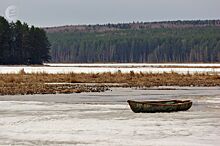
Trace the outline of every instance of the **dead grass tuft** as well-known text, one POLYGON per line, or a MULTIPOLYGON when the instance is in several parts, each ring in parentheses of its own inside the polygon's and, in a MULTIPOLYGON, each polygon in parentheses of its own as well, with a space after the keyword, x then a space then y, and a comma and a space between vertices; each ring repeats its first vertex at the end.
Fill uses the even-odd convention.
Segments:
POLYGON ((27 74, 26 73, 24 69, 21 69, 18 74, 23 75, 27 74))

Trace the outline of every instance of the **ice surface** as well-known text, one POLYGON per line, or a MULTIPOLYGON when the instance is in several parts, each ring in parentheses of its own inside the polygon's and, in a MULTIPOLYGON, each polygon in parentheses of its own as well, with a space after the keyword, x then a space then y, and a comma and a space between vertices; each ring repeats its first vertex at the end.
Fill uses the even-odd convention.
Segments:
POLYGON ((151 67, 168 66, 179 66, 196 67, 220 67, 220 64, 216 63, 210 63, 212 64, 206 63, 189 63, 191 64, 183 63, 160 63, 162 64, 158 63, 83 63, 79 64, 75 63, 46 63, 43 65, 54 66, 70 66, 74 67, 74 66, 76 67, 81 66, 85 66, 92 67, 96 66, 103 67, 101 66, 108 67, 151 67))
POLYGON ((220 73, 220 68, 211 68, 214 67, 220 67, 220 64, 45 64, 49 66, 37 66, 33 67, 29 66, 0 66, 0 73, 17 73, 22 70, 23 70, 27 73, 40 73, 40 72, 56 74, 57 73, 68 73, 72 72, 77 73, 97 73, 110 72, 114 73, 120 71, 123 73, 128 73, 132 71, 136 73, 141 73, 139 72, 148 73, 160 73, 167 72, 188 73, 220 73), (171 67, 172 65, 179 66, 186 66, 185 68, 183 67, 177 67, 173 68, 171 67), (171 66, 164 68, 159 66, 165 66, 171 66), (203 68, 205 66, 208 68, 203 68))
POLYGON ((111 145, 142 146, 177 146, 187 146, 191 145, 196 146, 207 146, 214 145, 218 146, 220 142, 220 108, 215 108, 220 106, 220 91, 218 87, 212 88, 190 88, 178 88, 175 90, 139 90, 118 88, 114 88, 112 92, 98 93, 91 93, 64 95, 60 95, 8 96, 0 96, 0 145, 95 145, 100 145, 107 146, 111 145), (185 112, 169 113, 143 114, 136 114, 131 111, 126 103, 127 98, 147 100, 148 99, 163 99, 165 98, 192 99, 194 104, 190 110, 185 112))

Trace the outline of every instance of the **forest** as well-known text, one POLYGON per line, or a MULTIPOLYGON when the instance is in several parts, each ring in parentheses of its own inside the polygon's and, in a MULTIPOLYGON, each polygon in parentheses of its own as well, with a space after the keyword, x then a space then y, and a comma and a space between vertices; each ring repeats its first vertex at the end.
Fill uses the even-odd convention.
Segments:
POLYGON ((0 16, 0 64, 7 65, 23 65, 42 64, 49 61, 51 57, 50 56, 50 44, 46 35, 46 33, 43 29, 32 26, 30 27, 25 23, 22 24, 20 21, 9 23, 5 18, 0 16))
POLYGON ((127 63, 133 62, 142 63, 161 63, 170 62, 181 63, 185 62, 190 63, 195 62, 196 63, 220 62, 220 20, 200 20, 198 21, 169 21, 165 22, 143 23, 112 24, 100 25, 86 25, 68 26, 48 28, 43 28, 47 33, 48 38, 51 44, 51 62, 88 63, 104 62, 127 63))

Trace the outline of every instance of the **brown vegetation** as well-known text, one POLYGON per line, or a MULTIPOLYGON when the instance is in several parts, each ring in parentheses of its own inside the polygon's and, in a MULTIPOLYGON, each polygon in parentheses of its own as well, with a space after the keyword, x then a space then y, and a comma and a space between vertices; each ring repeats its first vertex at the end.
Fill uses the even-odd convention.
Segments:
POLYGON ((45 94, 68 93, 93 92, 100 92, 108 90, 108 87, 116 86, 125 87, 142 87, 165 86, 220 86, 220 75, 214 74, 216 75, 202 74, 187 74, 167 73, 157 74, 147 73, 149 74, 141 73, 137 73, 131 72, 127 74, 124 74, 120 72, 116 73, 89 74, 77 74, 73 73, 65 74, 49 74, 45 73, 33 74, 27 74, 21 71, 19 74, 0 74, 0 95, 30 94, 45 94), (119 84, 112 84, 117 82, 119 84), (61 84, 55 84, 59 82, 61 84), (89 83, 95 83, 93 84, 87 84, 89 83), (111 84, 106 84, 110 82, 111 84))

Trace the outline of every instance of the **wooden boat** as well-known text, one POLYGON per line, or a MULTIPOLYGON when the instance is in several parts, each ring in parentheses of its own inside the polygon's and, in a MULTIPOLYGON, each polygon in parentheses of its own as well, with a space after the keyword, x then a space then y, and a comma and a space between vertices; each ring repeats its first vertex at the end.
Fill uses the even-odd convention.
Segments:
POLYGON ((129 100, 127 101, 130 106, 131 110, 136 113, 147 113, 164 112, 170 112, 185 111, 191 108, 192 104, 192 101, 188 100, 183 100, 185 101, 180 100, 176 100, 158 101, 142 101, 144 102, 137 101, 133 101, 129 100))

